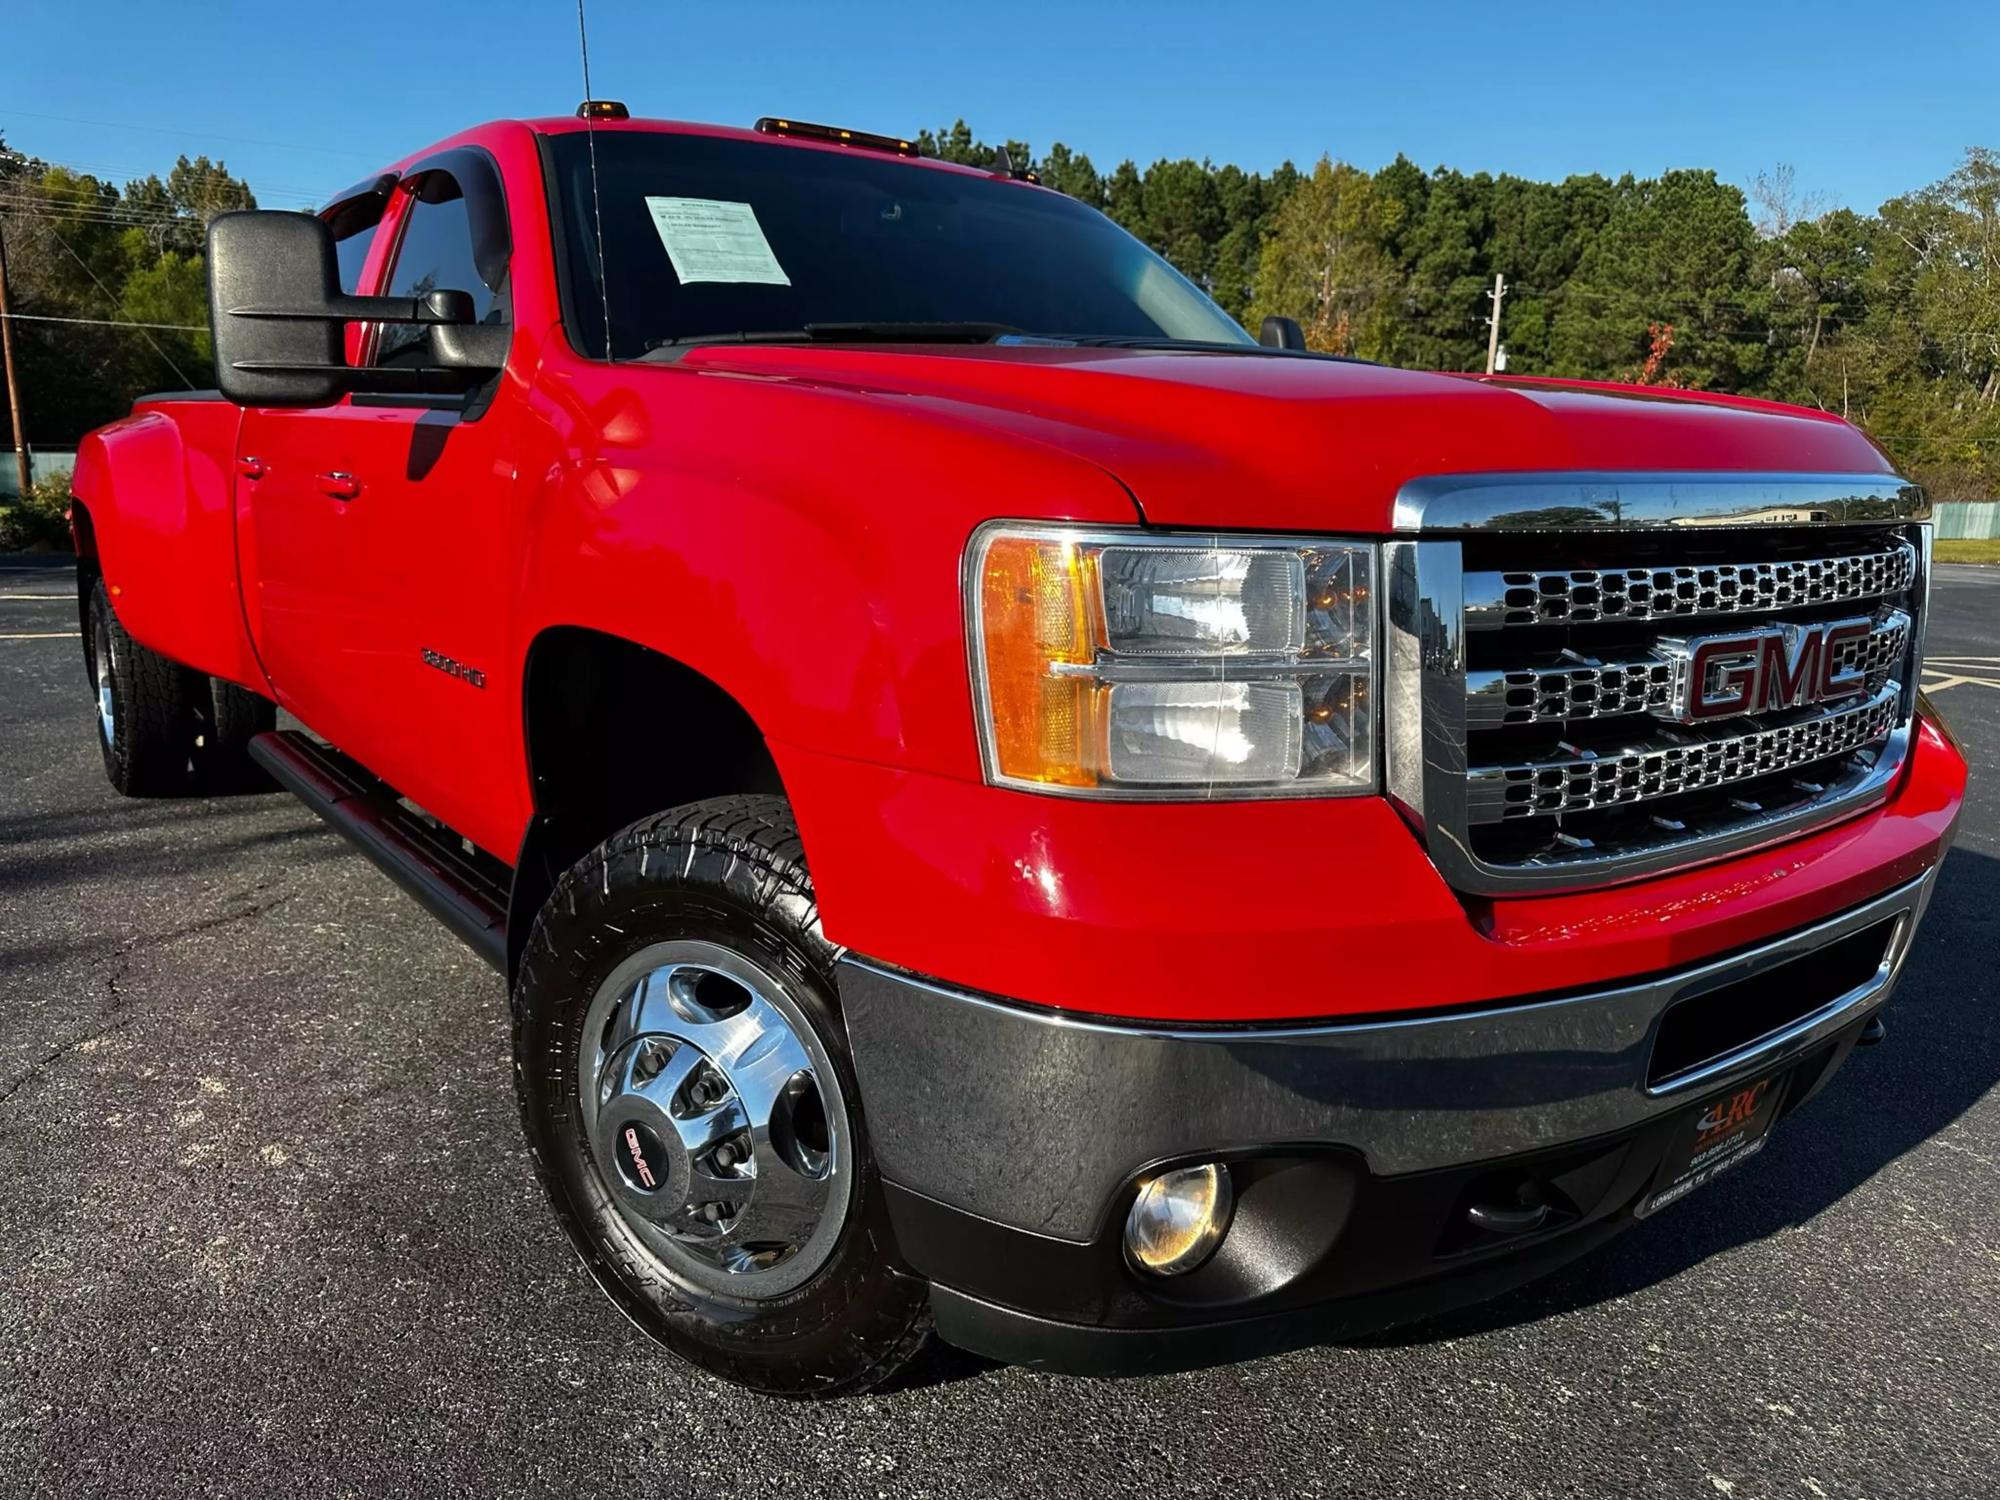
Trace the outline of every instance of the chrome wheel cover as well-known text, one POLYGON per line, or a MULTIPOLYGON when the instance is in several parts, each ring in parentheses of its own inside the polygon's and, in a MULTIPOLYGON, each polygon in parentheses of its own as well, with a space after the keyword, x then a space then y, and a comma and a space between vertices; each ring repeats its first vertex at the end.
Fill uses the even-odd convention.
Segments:
POLYGON ((100 732, 107 747, 115 744, 114 660, 108 624, 100 611, 93 625, 93 661, 100 732))
POLYGON ((593 996, 585 1016, 578 1057, 580 1121, 596 1173, 623 1220, 672 1274, 705 1290, 749 1301, 791 1292, 826 1264, 845 1221, 853 1177, 851 1133, 839 1079, 822 1045, 783 982, 757 963, 728 948, 694 939, 653 944, 622 963, 593 996))

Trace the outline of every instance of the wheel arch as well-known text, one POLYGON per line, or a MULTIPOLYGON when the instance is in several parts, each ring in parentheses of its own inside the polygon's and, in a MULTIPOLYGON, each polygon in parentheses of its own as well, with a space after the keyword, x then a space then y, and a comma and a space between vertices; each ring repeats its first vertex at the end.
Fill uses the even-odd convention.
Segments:
POLYGON ((621 636, 588 627, 558 624, 543 629, 530 644, 522 674, 523 741, 532 809, 510 886, 506 972, 511 984, 536 915, 563 871, 611 834, 646 815, 705 798, 746 793, 784 794, 785 788, 763 730, 737 697, 711 678, 673 656, 621 636))
POLYGON ((191 394, 143 398, 132 414, 84 435, 71 479, 73 534, 78 548, 80 593, 99 575, 107 581, 121 626, 139 643, 195 670, 243 683, 263 682, 245 628, 235 531, 235 437, 241 411, 224 402, 191 394))
POLYGON ((96 582, 102 571, 99 557, 94 523, 87 505, 80 499, 73 498, 69 510, 69 522, 76 560, 75 577, 79 630, 82 637, 86 674, 94 674, 91 611, 91 602, 96 582))

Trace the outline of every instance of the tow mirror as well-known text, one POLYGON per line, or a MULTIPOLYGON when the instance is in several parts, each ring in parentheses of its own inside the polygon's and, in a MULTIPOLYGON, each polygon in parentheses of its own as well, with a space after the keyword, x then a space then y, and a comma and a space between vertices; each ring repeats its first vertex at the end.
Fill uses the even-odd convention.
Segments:
POLYGON ((501 367, 506 355, 506 330, 473 324, 475 305, 470 292, 441 289, 416 298, 354 296, 341 292, 332 234, 319 218, 293 212, 252 210, 221 215, 210 224, 208 239, 210 314, 218 383, 225 399, 244 406, 307 407, 330 404, 349 390, 420 392, 461 391, 479 375, 501 367), (431 325, 433 365, 362 368, 345 363, 343 330, 350 320, 431 325))
POLYGON ((1307 345, 1302 328, 1297 320, 1289 317, 1265 316, 1262 321, 1258 341, 1260 345, 1271 348, 1296 351, 1306 351, 1307 345))

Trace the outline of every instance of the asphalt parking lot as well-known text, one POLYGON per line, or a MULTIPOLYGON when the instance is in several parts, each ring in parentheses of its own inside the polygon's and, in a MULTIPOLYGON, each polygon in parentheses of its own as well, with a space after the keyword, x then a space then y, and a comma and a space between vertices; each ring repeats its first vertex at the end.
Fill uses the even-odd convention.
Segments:
POLYGON ((2000 1491, 2000 981, 2000 569, 1942 568, 1927 678, 1975 762, 1970 807, 1881 1047, 1861 1055, 1751 1163, 1557 1276, 1487 1307, 1367 1342, 1155 1380, 1092 1383, 939 1355, 895 1392, 819 1406, 761 1400, 686 1371, 635 1333, 581 1273, 542 1206, 514 1118, 504 997, 494 975, 302 808, 278 794, 189 802, 122 802, 100 769, 66 568, 0 558, 0 1495, 791 1494, 985 1497, 1014 1494, 1856 1497, 1990 1495, 2000 1491))

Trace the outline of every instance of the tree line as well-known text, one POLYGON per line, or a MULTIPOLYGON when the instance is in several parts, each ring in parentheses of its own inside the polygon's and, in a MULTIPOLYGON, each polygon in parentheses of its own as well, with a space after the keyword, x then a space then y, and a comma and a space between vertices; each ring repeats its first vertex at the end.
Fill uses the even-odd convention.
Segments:
MULTIPOLYGON (((1501 326, 1508 372, 1741 394, 1816 407, 1854 420, 1937 499, 1989 499, 2000 493, 2000 153, 1973 147, 1943 179, 1888 201, 1874 214, 1827 206, 1799 193, 1788 169, 1761 174, 1749 195, 1706 170, 1672 170, 1654 178, 1574 176, 1558 183, 1416 165, 1402 156, 1373 173, 1326 157, 1304 172, 1288 162, 1266 175, 1184 158, 1100 172, 1086 156, 1057 143, 1038 160, 1025 142, 1006 143, 1013 165, 1031 164, 1044 182, 1099 208, 1175 264, 1253 330, 1266 314, 1298 318, 1312 348, 1423 369, 1484 370, 1494 276, 1507 279, 1501 326)), ((991 163, 995 152, 962 122, 918 138, 927 151, 968 165, 991 163)))
MULTIPOLYGON (((1433 370, 1483 370, 1494 275, 1507 279, 1501 326, 1509 372, 1744 394, 1812 406, 1854 419, 1939 500, 2000 494, 2000 153, 1975 147, 1942 179, 1863 213, 1802 198, 1784 169, 1760 177, 1748 195, 1705 170, 1674 170, 1653 178, 1574 176, 1559 182, 1418 166, 1402 157, 1373 172, 1333 159, 1261 172, 1182 158, 1100 171, 1087 155, 1058 143, 1039 155, 1020 140, 1005 142, 1011 163, 1104 212, 1162 254, 1252 329, 1268 314, 1298 318, 1313 349, 1433 370)), ((138 392, 211 382, 201 238, 215 213, 256 205, 248 185, 208 158, 182 156, 167 174, 119 185, 10 151, 0 141, 0 232, 6 240, 28 435, 41 446, 61 446, 124 411, 138 392)), ((996 162, 997 150, 962 122, 918 137, 926 153, 975 166, 996 162)))
POLYGON ((4 240, 25 431, 34 447, 67 447, 90 428, 125 414, 134 396, 148 391, 213 385, 203 251, 207 222, 221 212, 257 206, 249 186, 210 158, 181 156, 164 178, 156 174, 123 185, 8 150, 0 140, 0 235, 4 240))

